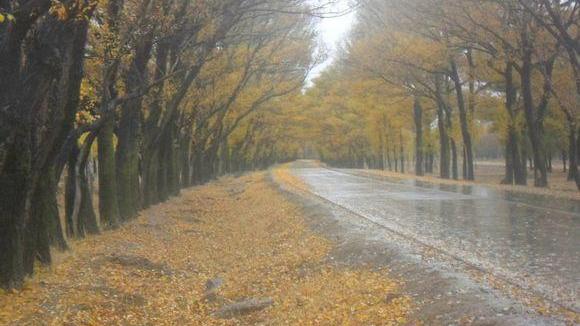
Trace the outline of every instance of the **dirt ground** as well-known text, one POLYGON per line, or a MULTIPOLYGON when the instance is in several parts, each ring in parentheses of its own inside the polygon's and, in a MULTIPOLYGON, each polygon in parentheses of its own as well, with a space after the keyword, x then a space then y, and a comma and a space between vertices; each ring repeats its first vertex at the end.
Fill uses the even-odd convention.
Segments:
POLYGON ((41 268, 20 292, 0 293, 0 324, 5 325, 330 325, 393 325, 407 322, 415 300, 401 292, 403 278, 393 278, 384 266, 357 264, 335 264, 336 243, 333 239, 319 235, 309 228, 304 208, 284 196, 267 178, 267 174, 259 173, 237 178, 227 178, 183 192, 181 196, 143 212, 140 217, 118 229, 71 243, 72 251, 56 254, 55 264, 49 268, 41 268), (259 305, 244 309, 231 310, 249 302, 259 305))
POLYGON ((577 189, 575 182, 567 180, 567 174, 563 172, 562 166, 558 162, 554 163, 553 172, 549 174, 549 188, 539 188, 533 187, 533 171, 528 171, 528 186, 502 185, 501 182, 504 176, 504 169, 503 162, 493 161, 480 161, 475 166, 475 181, 470 181, 446 179, 441 179, 435 174, 428 174, 422 177, 415 176, 413 170, 408 170, 403 174, 391 171, 373 170, 360 170, 368 173, 396 178, 403 178, 407 179, 411 177, 418 180, 439 184, 456 184, 461 185, 480 184, 494 188, 501 191, 547 195, 559 198, 576 199, 580 199, 580 193, 577 189))
MULTIPOLYGON (((500 183, 504 176, 504 163, 497 161, 481 161, 476 164, 475 173, 477 178, 477 182, 487 184, 494 184, 496 185, 500 183)), ((553 169, 549 176, 549 189, 556 191, 579 193, 575 183, 575 182, 567 180, 567 173, 563 171, 563 167, 561 162, 554 162, 553 169)), ((528 170, 528 185, 533 187, 533 170, 528 170)))

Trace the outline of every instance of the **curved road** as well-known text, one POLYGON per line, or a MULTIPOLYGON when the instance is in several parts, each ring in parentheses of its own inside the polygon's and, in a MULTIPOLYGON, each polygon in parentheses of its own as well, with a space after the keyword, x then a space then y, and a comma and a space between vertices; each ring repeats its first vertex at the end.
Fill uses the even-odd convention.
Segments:
POLYGON ((323 168, 294 168, 293 173, 309 185, 313 193, 384 227, 409 237, 493 274, 577 312, 580 308, 578 293, 580 286, 580 203, 576 201, 552 200, 543 196, 513 195, 508 196, 482 186, 441 186, 410 180, 401 180, 367 176, 356 170, 334 170, 323 168))

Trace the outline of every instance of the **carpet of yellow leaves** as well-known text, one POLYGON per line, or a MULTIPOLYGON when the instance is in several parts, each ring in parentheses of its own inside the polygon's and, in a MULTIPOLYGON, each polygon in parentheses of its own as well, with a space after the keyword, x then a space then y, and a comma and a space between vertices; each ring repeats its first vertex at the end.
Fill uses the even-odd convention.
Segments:
POLYGON ((0 324, 37 325, 196 325, 391 325, 403 323, 412 306, 409 298, 397 294, 400 286, 383 272, 357 268, 348 269, 334 267, 325 260, 333 244, 313 233, 306 226, 301 208, 285 199, 266 179, 266 175, 261 173, 237 178, 227 178, 183 192, 181 196, 143 212, 139 218, 116 230, 72 243, 73 251, 57 255, 57 262, 50 269, 43 269, 18 292, 0 294, 0 324), (218 319, 213 313, 223 305, 244 298, 273 298, 274 305, 264 310, 233 319, 218 319), (204 296, 206 281, 217 278, 224 280, 217 300, 207 301, 204 296))
POLYGON ((288 187, 293 191, 303 193, 309 193, 309 186, 303 181, 299 178, 293 175, 290 171, 290 164, 289 163, 278 166, 272 170, 272 176, 275 181, 279 184, 283 186, 288 187))

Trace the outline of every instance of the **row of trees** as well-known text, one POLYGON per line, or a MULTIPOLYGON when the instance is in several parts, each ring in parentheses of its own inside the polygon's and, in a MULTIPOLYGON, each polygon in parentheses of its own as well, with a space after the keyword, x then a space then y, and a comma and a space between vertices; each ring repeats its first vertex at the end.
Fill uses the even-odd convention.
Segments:
POLYGON ((337 63, 317 80, 307 99, 316 110, 311 114, 329 117, 317 125, 320 152, 327 161, 342 165, 361 166, 365 163, 378 168, 404 168, 404 158, 414 157, 414 170, 417 175, 432 172, 434 159, 438 161, 441 178, 458 178, 461 170, 464 179, 474 180, 474 144, 490 121, 505 146, 505 184, 527 184, 527 159, 533 163, 534 186, 547 187, 552 152, 557 147, 569 161, 569 179, 580 183, 578 176, 580 79, 578 61, 579 49, 580 5, 579 1, 537 0, 362 0, 356 24, 337 63))
POLYGON ((136 216, 141 209, 165 200, 185 187, 206 181, 220 174, 263 166, 295 156, 298 149, 289 145, 277 146, 275 140, 286 133, 280 111, 285 101, 299 93, 311 68, 315 64, 313 18, 325 8, 309 6, 300 0, 105 0, 0 0, 0 171, 0 287, 16 289, 33 270, 36 261, 51 263, 51 247, 67 250, 67 239, 114 227, 136 216), (65 217, 58 216, 57 191, 64 182, 65 217), (98 211, 93 204, 93 173, 98 177, 98 211))

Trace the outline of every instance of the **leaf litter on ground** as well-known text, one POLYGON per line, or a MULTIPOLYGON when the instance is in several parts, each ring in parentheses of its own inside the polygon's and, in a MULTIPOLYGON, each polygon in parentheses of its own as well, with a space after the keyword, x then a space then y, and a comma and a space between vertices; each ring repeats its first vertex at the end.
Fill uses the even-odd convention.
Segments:
MULTIPOLYGON (((72 243, 73 250, 58 255, 53 267, 42 269, 18 292, 0 294, 0 324, 49 325, 174 325, 178 324, 199 325, 338 325, 394 325, 404 323, 412 308, 412 301, 407 297, 399 294, 400 282, 392 279, 383 271, 371 270, 364 267, 344 269, 333 266, 324 260, 334 244, 315 234, 305 225, 302 208, 288 200, 268 182, 266 173, 255 173, 238 178, 227 177, 203 186, 184 191, 180 196, 144 211, 139 217, 118 229, 72 243), (231 318, 221 318, 218 312, 233 304, 245 301, 263 303, 263 307, 248 310, 231 318), (211 301, 207 296, 208 282, 216 282, 211 301)), ((292 181, 284 169, 277 169, 275 175, 292 181)))

